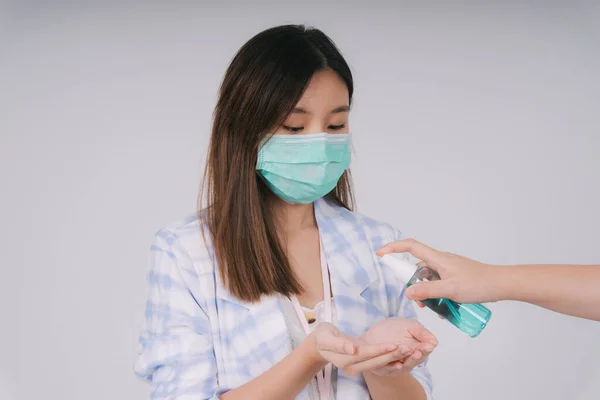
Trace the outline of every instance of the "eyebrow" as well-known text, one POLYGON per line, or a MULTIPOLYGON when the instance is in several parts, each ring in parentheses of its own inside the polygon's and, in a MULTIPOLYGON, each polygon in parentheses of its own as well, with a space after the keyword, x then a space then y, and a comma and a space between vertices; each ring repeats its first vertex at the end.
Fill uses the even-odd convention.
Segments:
MULTIPOLYGON (((330 114, 334 114, 348 112, 350 111, 350 106, 346 105, 344 105, 336 108, 331 111, 330 114)), ((311 114, 311 112, 299 107, 297 107, 292 110, 292 113, 301 114, 311 114)))

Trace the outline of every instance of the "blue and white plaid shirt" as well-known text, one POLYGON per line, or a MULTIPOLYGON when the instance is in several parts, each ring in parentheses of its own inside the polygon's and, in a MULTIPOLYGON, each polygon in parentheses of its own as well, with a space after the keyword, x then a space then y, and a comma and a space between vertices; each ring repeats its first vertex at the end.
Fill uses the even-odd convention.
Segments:
MULTIPOLYGON (((265 297, 261 302, 249 303, 237 299, 224 287, 218 273, 212 246, 203 244, 202 231, 207 227, 197 218, 190 218, 159 231, 151 248, 148 294, 145 325, 140 338, 140 354, 135 367, 136 373, 152 383, 151 398, 158 400, 216 400, 223 393, 240 386, 264 373, 292 351, 289 333, 279 306, 278 296, 265 297)), ((375 251, 390 241, 400 239, 400 233, 390 226, 349 211, 323 200, 315 202, 315 214, 330 271, 332 290, 336 303, 339 329, 358 338, 378 321, 391 317, 417 318, 412 305, 403 297, 403 288, 397 284, 391 272, 378 261, 375 251)), ((343 400, 371 399, 362 375, 349 376, 339 371, 336 398, 343 400)), ((412 374, 422 385, 429 399, 433 399, 431 378, 425 363, 413 370, 412 374)), ((304 399, 307 394, 305 389, 296 399, 304 399)))

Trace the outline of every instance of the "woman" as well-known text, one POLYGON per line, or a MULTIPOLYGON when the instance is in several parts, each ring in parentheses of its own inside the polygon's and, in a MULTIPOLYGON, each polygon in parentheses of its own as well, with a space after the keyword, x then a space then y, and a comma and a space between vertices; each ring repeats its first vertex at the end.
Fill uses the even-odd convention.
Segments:
POLYGON ((299 26, 281 26, 260 33, 242 47, 227 70, 216 107, 205 176, 205 189, 209 206, 196 217, 175 224, 158 232, 151 253, 146 326, 141 336, 141 352, 135 371, 152 382, 153 399, 344 399, 431 399, 431 381, 424 362, 438 341, 415 320, 415 313, 375 254, 376 249, 401 236, 393 228, 352 212, 349 170, 350 144, 348 119, 354 85, 348 65, 329 38, 320 31, 299 26))

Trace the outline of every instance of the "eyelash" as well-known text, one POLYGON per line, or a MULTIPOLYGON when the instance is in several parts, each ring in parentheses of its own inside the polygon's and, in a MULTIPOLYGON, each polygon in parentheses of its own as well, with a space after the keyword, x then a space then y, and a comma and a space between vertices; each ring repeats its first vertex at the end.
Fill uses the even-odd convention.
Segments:
MULTIPOLYGON (((303 130, 305 128, 303 127, 295 127, 282 125, 284 126, 282 127, 292 133, 297 133, 303 130)), ((328 126, 328 130, 336 131, 339 130, 343 129, 345 127, 345 123, 340 125, 332 125, 328 126)))

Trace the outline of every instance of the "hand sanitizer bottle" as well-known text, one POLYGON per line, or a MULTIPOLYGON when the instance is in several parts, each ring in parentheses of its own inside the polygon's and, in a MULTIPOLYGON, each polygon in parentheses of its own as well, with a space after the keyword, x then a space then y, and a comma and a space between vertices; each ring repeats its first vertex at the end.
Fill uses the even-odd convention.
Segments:
MULTIPOLYGON (((491 317, 491 311, 486 307, 480 304, 464 304, 443 298, 437 299, 426 299, 421 302, 465 333, 473 338, 479 335, 486 326, 491 317)), ((397 279, 408 287, 412 285, 427 281, 439 280, 440 276, 436 271, 426 266, 419 267, 402 258, 397 255, 391 254, 387 254, 381 258, 381 261, 390 268, 391 268, 397 279)))

